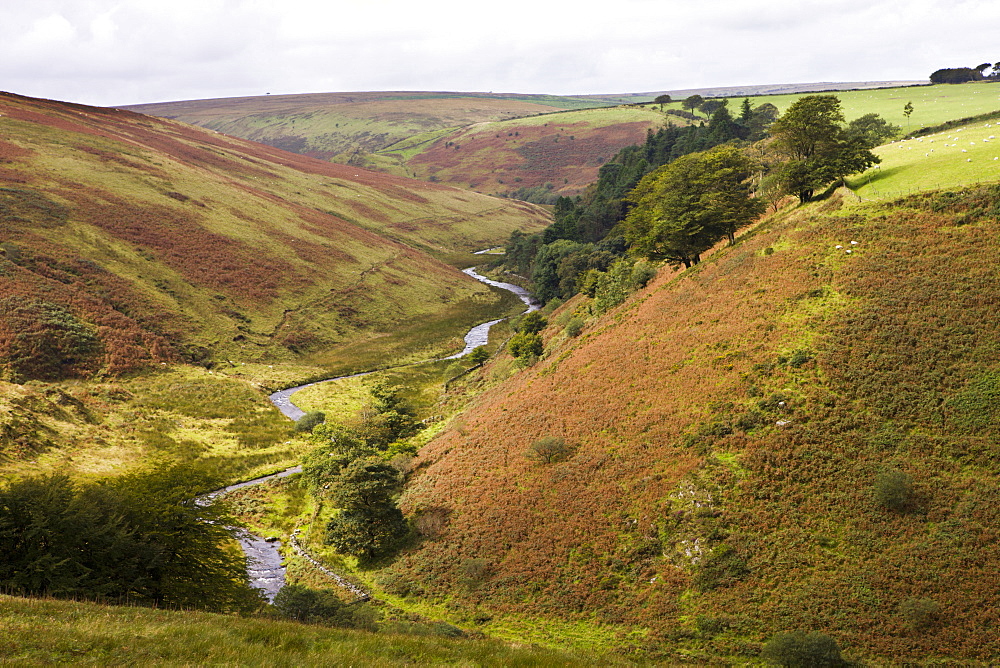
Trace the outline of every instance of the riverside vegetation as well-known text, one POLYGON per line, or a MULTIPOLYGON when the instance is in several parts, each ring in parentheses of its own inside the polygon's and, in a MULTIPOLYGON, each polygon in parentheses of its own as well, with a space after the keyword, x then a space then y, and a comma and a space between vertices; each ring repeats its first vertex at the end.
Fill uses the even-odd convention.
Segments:
MULTIPOLYGON (((289 566, 290 587, 279 607, 292 617, 355 624, 414 624, 427 630, 427 618, 498 638, 561 647, 577 655, 549 660, 585 663, 578 655, 615 649, 621 657, 643 661, 767 661, 780 664, 933 659, 987 661, 997 656, 994 514, 990 494, 1000 476, 990 451, 995 436, 996 352, 996 185, 927 193, 881 203, 864 203, 836 181, 876 157, 864 128, 895 133, 887 123, 847 124, 829 96, 805 96, 782 115, 817 104, 831 112, 822 141, 848 148, 800 154, 778 132, 750 150, 776 173, 799 161, 766 214, 741 206, 765 181, 729 157, 746 126, 718 107, 712 120, 737 136, 650 164, 657 142, 706 137, 704 128, 651 136, 625 180, 607 181, 579 200, 556 204, 556 223, 539 236, 514 235, 503 264, 525 261, 527 279, 550 290, 545 309, 497 331, 491 360, 442 389, 457 362, 438 362, 367 378, 341 399, 333 388, 315 389, 302 406, 315 416, 296 438, 291 424, 268 456, 274 464, 308 451, 304 475, 235 493, 229 510, 254 529, 281 534, 300 528, 302 541, 326 563, 366 585, 381 603, 379 616, 358 605, 348 617, 319 575, 294 559, 289 566), (686 228, 642 228, 636 218, 672 199, 711 205, 686 228), (697 166, 734 175, 738 197, 727 205, 713 178, 672 181, 672 171, 697 166), (694 252, 683 257, 650 252, 637 241, 655 231, 660 249, 687 243, 694 252), (523 345, 497 345, 518 331, 523 345), (568 248, 547 265, 537 260, 568 248)), ((127 417, 126 405, 175 416, 159 458, 204 461, 210 453, 244 471, 265 463, 237 464, 246 453, 230 422, 175 404, 109 392, 104 405, 81 392, 91 381, 73 386, 41 383, 13 386, 23 424, 33 424, 35 439, 20 459, 51 456, 69 425, 86 435, 118 433, 108 416, 127 417)), ((101 381, 108 387, 195 372, 223 388, 236 381, 217 373, 180 371, 101 381)), ((276 378, 263 356, 252 370, 230 367, 238 375, 276 378)), ((85 328, 66 325, 65 337, 87 343, 85 328)), ((604 172, 620 174, 631 158, 625 153, 604 172)), ((73 450, 84 458, 118 443, 73 450)))

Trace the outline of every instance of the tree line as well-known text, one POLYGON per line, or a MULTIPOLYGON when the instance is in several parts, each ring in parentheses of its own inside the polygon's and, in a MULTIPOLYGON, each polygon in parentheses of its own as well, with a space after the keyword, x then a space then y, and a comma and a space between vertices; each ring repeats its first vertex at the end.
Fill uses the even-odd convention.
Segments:
MULTIPOLYGON (((737 116, 730 113, 727 100, 691 100, 690 107, 711 110, 709 121, 685 127, 668 126, 648 134, 645 144, 626 147, 599 170, 599 179, 577 198, 559 197, 554 206, 554 223, 541 233, 530 235, 515 231, 508 240, 504 262, 507 269, 530 279, 535 296, 542 302, 567 298, 581 291, 595 297, 614 282, 620 302, 624 276, 639 259, 689 267, 698 262, 702 253, 724 239, 734 244, 737 232, 761 215, 766 207, 790 194, 807 203, 819 189, 880 162, 871 149, 900 134, 900 128, 871 113, 846 123, 839 98, 833 95, 811 95, 800 98, 782 114, 770 102, 754 107, 746 97, 737 116)), ((632 288, 645 283, 634 280, 632 288)))

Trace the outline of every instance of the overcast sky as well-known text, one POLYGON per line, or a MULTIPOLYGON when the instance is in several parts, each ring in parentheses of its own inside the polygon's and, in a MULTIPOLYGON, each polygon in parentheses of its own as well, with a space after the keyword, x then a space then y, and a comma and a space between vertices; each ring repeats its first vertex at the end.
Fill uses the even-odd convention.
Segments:
POLYGON ((925 79, 939 67, 970 66, 1000 59, 1000 2, 989 0, 610 0, 590 3, 566 0, 503 0, 493 3, 441 0, 0 0, 0 89, 25 95, 108 106, 162 101, 284 93, 397 90, 440 90, 572 94, 637 92, 750 84, 925 79))

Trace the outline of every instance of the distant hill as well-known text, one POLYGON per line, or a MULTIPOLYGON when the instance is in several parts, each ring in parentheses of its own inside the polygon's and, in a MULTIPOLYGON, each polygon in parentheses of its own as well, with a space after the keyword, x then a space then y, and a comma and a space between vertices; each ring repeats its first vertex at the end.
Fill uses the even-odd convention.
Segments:
POLYGON ((597 168, 623 147, 644 141, 646 131, 668 124, 687 125, 691 120, 667 114, 651 101, 664 92, 679 100, 696 93, 706 97, 761 96, 835 90, 859 90, 923 84, 915 81, 884 81, 878 82, 778 84, 618 94, 567 96, 470 92, 359 92, 245 97, 132 105, 125 108, 181 121, 310 156, 453 185, 480 192, 536 201, 579 193, 597 178, 597 168))
MULTIPOLYGON (((0 353, 5 374, 16 379, 115 373, 175 360, 208 362, 234 356, 240 359, 297 361, 373 335, 403 336, 409 327, 477 316, 462 313, 498 298, 441 259, 497 244, 515 229, 538 230, 548 222, 544 212, 531 206, 317 160, 183 124, 121 110, 90 107, 2 94, 0 103, 0 353)), ((454 322, 438 334, 440 347, 461 330, 454 322)))

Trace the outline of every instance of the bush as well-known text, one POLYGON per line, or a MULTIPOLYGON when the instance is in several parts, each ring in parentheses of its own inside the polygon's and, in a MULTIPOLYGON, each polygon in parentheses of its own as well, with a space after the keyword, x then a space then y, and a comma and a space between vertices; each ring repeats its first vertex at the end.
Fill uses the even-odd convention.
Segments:
POLYGON ((568 321, 565 327, 565 334, 573 339, 581 334, 585 324, 582 318, 578 317, 574 317, 568 321))
POLYGON ((508 350, 514 357, 519 358, 534 356, 540 356, 544 350, 543 342, 541 336, 535 333, 531 333, 521 332, 510 339, 508 346, 508 350))
POLYGON ((897 470, 880 473, 876 478, 874 485, 875 501, 884 508, 898 512, 904 512, 912 507, 914 500, 914 493, 911 476, 897 470))
POLYGON ((566 460, 573 454, 574 448, 561 437, 549 436, 541 439, 535 442, 530 446, 525 454, 528 458, 538 462, 548 464, 566 460))
POLYGON ((490 358, 490 354, 485 347, 481 346, 471 351, 468 356, 468 361, 474 365, 479 365, 484 363, 490 358))
POLYGON ((714 547, 702 561, 694 579, 694 585, 699 591, 706 592, 721 587, 731 585, 750 572, 746 561, 731 545, 721 544, 714 547))
POLYGON ((548 322, 538 311, 533 311, 522 316, 516 324, 517 331, 522 333, 533 334, 540 332, 547 326, 548 322))
POLYGON ((940 605, 928 598, 920 599, 909 598, 901 602, 899 606, 898 611, 907 629, 914 632, 929 628, 937 622, 940 611, 940 605))
POLYGON ((295 430, 298 432, 311 432, 314 427, 325 422, 325 413, 318 411, 311 411, 306 413, 295 422, 295 430))
POLYGON ((779 633, 772 637, 764 646, 761 656, 767 663, 792 668, 800 667, 807 668, 844 665, 837 642, 832 638, 822 633, 814 632, 795 631, 790 633, 779 633))
POLYGON ((273 605, 283 617, 303 622, 318 623, 342 627, 351 627, 356 626, 354 616, 344 603, 330 592, 310 589, 301 585, 287 584, 278 591, 273 601, 273 605))

